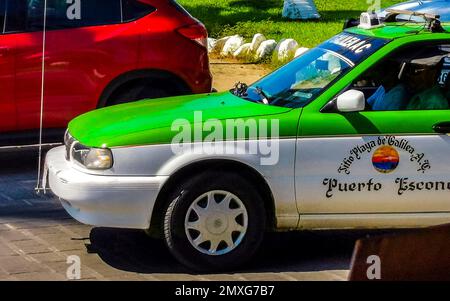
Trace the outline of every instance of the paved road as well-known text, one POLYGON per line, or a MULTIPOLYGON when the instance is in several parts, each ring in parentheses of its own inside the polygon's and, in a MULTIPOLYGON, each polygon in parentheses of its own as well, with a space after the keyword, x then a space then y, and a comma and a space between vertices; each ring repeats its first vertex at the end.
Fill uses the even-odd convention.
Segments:
POLYGON ((268 235, 258 255, 246 269, 233 274, 211 275, 194 275, 178 264, 168 253, 162 241, 150 239, 141 231, 100 228, 94 228, 80 224, 69 217, 60 205, 57 199, 51 196, 37 196, 34 191, 37 160, 36 151, 17 151, 13 153, 0 153, 0 280, 66 280, 67 256, 77 255, 81 258, 82 270, 82 279, 119 280, 345 280, 355 240, 362 234, 324 233, 285 233, 268 235))

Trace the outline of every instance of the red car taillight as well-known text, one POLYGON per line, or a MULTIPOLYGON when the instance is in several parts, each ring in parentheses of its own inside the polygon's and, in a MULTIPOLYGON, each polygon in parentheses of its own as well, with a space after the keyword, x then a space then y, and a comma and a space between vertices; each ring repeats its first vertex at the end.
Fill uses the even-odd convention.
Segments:
POLYGON ((207 48, 207 42, 208 34, 206 29, 204 25, 200 23, 196 23, 198 24, 189 25, 178 29, 176 31, 183 36, 197 43, 202 46, 202 47, 207 48))

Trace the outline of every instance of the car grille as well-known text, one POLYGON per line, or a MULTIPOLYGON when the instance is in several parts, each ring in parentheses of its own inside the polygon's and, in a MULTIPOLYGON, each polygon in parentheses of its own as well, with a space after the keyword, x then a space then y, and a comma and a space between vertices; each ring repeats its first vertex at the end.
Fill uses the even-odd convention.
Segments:
POLYGON ((70 154, 72 145, 77 141, 70 135, 69 131, 67 131, 64 137, 65 152, 65 156, 66 160, 70 160, 70 154))

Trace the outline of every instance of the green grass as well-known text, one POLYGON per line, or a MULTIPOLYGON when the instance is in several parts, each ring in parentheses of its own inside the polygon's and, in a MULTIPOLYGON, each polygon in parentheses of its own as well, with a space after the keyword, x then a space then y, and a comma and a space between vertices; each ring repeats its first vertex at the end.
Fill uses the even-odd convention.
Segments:
MULTIPOLYGON (((230 35, 239 34, 250 40, 254 34, 261 33, 270 39, 280 40, 284 38, 295 38, 302 47, 312 47, 342 31, 343 22, 350 17, 359 17, 360 13, 368 8, 367 0, 354 0, 350 1, 336 0, 316 0, 315 2, 322 17, 319 21, 289 21, 282 18, 283 0, 178 0, 189 12, 205 24, 211 37, 218 38, 230 35)), ((383 0, 381 6, 386 7, 402 1, 398 0, 383 0)))

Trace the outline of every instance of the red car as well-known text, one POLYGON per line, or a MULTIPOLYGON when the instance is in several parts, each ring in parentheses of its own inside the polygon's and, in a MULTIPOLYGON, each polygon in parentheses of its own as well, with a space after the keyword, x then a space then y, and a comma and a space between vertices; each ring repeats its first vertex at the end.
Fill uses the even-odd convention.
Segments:
MULTIPOLYGON (((211 91, 211 78, 207 50, 207 32, 204 26, 173 0, 47 0, 47 23, 45 62, 44 117, 43 121, 45 141, 61 140, 61 132, 74 117, 96 108, 147 98, 153 98, 194 93, 206 93, 211 91)), ((44 0, 0 0, 0 22, 3 31, 0 37, 0 145, 37 144, 40 122, 41 75, 42 65, 44 0)))

